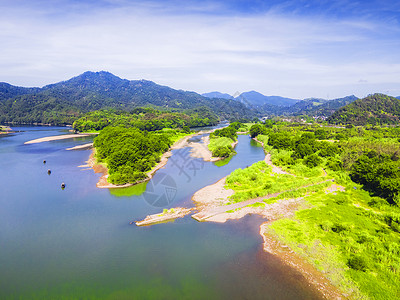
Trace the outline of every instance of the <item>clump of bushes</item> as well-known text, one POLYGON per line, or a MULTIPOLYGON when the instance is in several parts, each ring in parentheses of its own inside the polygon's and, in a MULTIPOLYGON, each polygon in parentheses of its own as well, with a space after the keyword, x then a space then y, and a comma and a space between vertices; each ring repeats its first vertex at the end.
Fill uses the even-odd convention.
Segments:
POLYGON ((351 257, 350 257, 347 262, 348 267, 350 267, 350 268, 358 271, 362 271, 364 272, 368 269, 366 261, 360 256, 355 255, 351 257))
POLYGON ((219 146, 212 151, 212 155, 215 157, 220 157, 225 158, 230 156, 231 155, 236 153, 231 145, 227 146, 219 146))

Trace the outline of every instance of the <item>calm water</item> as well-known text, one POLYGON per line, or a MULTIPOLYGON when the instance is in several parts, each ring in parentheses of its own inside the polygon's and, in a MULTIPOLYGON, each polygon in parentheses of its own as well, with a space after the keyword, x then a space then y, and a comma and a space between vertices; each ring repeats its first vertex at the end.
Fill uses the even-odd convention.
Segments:
POLYGON ((145 194, 136 196, 140 187, 114 191, 95 188, 99 176, 90 169, 79 168, 89 157, 90 151, 66 151, 65 148, 89 142, 92 138, 84 138, 29 145, 24 145, 25 141, 41 137, 66 133, 67 128, 53 127, 14 127, 22 132, 0 138, 0 299, 276 299, 320 299, 319 294, 309 287, 299 274, 280 264, 278 260, 262 251, 262 240, 258 232, 258 226, 262 220, 257 217, 248 217, 239 221, 232 221, 225 224, 199 223, 188 217, 169 223, 142 228, 128 224, 134 220, 139 220, 150 214, 160 212, 163 208, 183 205, 192 206, 191 197, 195 191, 216 181, 239 167, 245 167, 264 158, 262 148, 250 142, 248 136, 239 136, 238 153, 226 164, 204 163, 189 157, 188 149, 175 150, 166 167, 160 170, 148 184, 145 194), (66 182, 66 190, 59 188, 62 182, 66 182), (47 169, 51 169, 51 175, 47 175, 47 169))

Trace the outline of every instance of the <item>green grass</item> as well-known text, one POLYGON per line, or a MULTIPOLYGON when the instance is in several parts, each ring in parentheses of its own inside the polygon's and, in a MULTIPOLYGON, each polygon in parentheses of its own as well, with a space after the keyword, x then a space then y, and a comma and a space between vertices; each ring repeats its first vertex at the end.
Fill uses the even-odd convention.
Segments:
POLYGON ((352 294, 353 298, 359 298, 363 295, 377 299, 398 299, 400 292, 400 236, 398 231, 393 227, 388 226, 387 219, 388 211, 396 210, 400 217, 400 210, 385 205, 383 210, 368 206, 372 199, 366 192, 358 189, 349 188, 345 191, 327 195, 323 191, 312 194, 305 198, 312 208, 298 211, 293 219, 284 219, 276 221, 269 227, 270 233, 288 245, 293 250, 304 257, 325 274, 334 284, 342 289, 346 294, 352 294), (364 268, 358 269, 349 265, 354 257, 363 263, 364 268))
POLYGON ((161 130, 162 133, 167 134, 171 142, 171 146, 172 145, 176 142, 185 137, 192 134, 193 133, 185 133, 174 129, 170 129, 164 128, 166 129, 161 130))
POLYGON ((225 137, 218 137, 216 138, 211 138, 208 147, 211 152, 212 152, 219 147, 224 147, 229 146, 234 142, 232 139, 225 137))
MULTIPOLYGON (((294 165, 287 164, 293 151, 271 149, 267 144, 266 149, 272 153, 272 162, 295 176, 274 174, 271 167, 260 161, 245 169, 237 169, 227 178, 226 188, 234 189, 235 193, 230 199, 231 203, 238 202, 278 192, 284 192, 278 196, 252 206, 257 207, 275 202, 280 199, 304 197, 305 204, 292 218, 275 221, 268 227, 269 233, 281 241, 323 273, 335 286, 339 287, 346 296, 352 299, 399 299, 400 295, 400 208, 388 205, 384 199, 370 196, 359 184, 353 183, 345 171, 322 170, 327 160, 325 157, 320 166, 309 168, 299 160, 294 165), (339 191, 327 193, 326 188, 334 183, 326 181, 333 178, 335 183, 346 187, 344 192, 339 191)), ((266 142, 268 137, 259 135, 258 140, 266 142)))
MULTIPOLYGON (((239 202, 279 192, 283 192, 288 191, 284 195, 279 197, 279 199, 290 197, 291 198, 300 196, 307 192, 310 192, 321 189, 320 185, 306 188, 303 187, 321 182, 330 179, 330 177, 321 176, 317 176, 309 178, 299 176, 295 177, 290 175, 282 174, 276 174, 272 173, 272 168, 263 161, 260 161, 244 169, 238 169, 231 173, 226 181, 226 188, 235 190, 235 194, 229 198, 232 203, 239 202), (302 188, 304 189, 300 191, 296 190, 302 188)), ((322 171, 317 174, 323 175, 322 171)))
POLYGON ((125 197, 138 196, 144 193, 146 189, 147 183, 148 182, 144 182, 131 186, 132 187, 121 188, 117 188, 109 189, 110 194, 117 197, 125 197))

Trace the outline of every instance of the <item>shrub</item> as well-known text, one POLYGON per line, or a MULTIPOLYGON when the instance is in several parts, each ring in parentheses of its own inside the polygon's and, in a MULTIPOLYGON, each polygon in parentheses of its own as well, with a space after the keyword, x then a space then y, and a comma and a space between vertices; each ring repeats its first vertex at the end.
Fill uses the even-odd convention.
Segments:
POLYGON ((327 168, 333 171, 339 171, 343 169, 343 163, 339 160, 335 159, 331 159, 326 162, 326 168, 327 168))
POLYGON ((235 152, 234 151, 232 147, 233 146, 218 146, 212 153, 214 157, 228 157, 235 152))
POLYGON ((315 154, 312 154, 305 157, 303 162, 307 167, 312 168, 318 166, 322 161, 322 159, 315 154))
POLYGON ((360 256, 355 256, 355 255, 348 259, 347 264, 350 268, 359 271, 363 271, 364 273, 367 269, 367 264, 364 259, 360 256))

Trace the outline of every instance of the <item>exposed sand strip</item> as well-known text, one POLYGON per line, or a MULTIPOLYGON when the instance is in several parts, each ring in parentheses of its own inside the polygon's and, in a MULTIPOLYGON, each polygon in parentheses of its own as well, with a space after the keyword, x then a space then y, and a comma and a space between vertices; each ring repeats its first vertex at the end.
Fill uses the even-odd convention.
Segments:
MULTIPOLYGON (((202 137, 202 143, 189 143, 188 146, 192 148, 190 151, 192 157, 198 158, 202 158, 205 161, 209 161, 214 162, 223 159, 222 157, 213 157, 211 152, 208 147, 209 143, 210 143, 210 139, 209 135, 202 137)), ((238 139, 237 141, 231 143, 232 148, 234 148, 238 143, 238 139)))
POLYGON ((278 174, 284 174, 288 175, 295 176, 295 175, 284 171, 279 167, 273 164, 271 160, 271 154, 269 153, 267 153, 264 160, 266 163, 268 165, 272 167, 272 172, 278 174))
POLYGON ((209 139, 210 141, 209 135, 207 136, 202 137, 202 143, 196 142, 189 143, 187 146, 191 148, 190 153, 191 153, 191 157, 197 158, 201 158, 205 161, 209 161, 214 162, 219 160, 222 158, 216 157, 212 157, 212 152, 208 149, 209 139))
POLYGON ((91 149, 93 147, 93 143, 89 143, 81 145, 80 145, 65 149, 68 150, 82 150, 91 149))
POLYGON ((135 222, 136 226, 147 226, 156 224, 164 222, 168 222, 174 220, 178 218, 181 218, 190 213, 193 209, 194 208, 188 208, 176 207, 160 214, 148 215, 144 220, 135 222))
POLYGON ((47 137, 40 138, 28 141, 23 144, 29 144, 40 143, 44 142, 60 140, 76 138, 83 137, 92 136, 90 135, 95 135, 96 133, 84 133, 80 134, 68 134, 55 136, 47 137))
MULTIPOLYGON (((278 174, 284 174, 294 176, 296 175, 283 171, 280 167, 274 165, 271 160, 271 154, 269 153, 267 153, 264 160, 266 163, 268 165, 272 167, 272 172, 278 174)), ((264 143, 260 141, 259 141, 256 137, 252 139, 254 140, 262 145, 263 149, 264 147, 264 143)))

